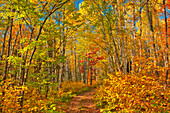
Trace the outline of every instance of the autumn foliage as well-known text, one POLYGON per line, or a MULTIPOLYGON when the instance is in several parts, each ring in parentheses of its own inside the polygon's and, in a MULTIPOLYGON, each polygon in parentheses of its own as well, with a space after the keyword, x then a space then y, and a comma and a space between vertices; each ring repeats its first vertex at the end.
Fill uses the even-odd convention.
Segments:
POLYGON ((26 113, 29 112, 63 112, 66 110, 67 110, 68 105, 65 103, 69 103, 71 99, 77 95, 89 90, 97 86, 97 82, 93 81, 93 85, 88 85, 84 84, 81 82, 73 82, 69 81, 65 82, 62 84, 62 88, 58 91, 52 90, 49 91, 49 95, 48 99, 45 95, 45 90, 42 90, 40 93, 40 90, 34 87, 29 86, 21 86, 23 87, 15 86, 11 86, 10 84, 14 82, 10 82, 11 80, 6 81, 3 88, 2 86, 0 90, 2 95, 2 91, 6 92, 5 93, 5 96, 0 96, 1 98, 1 108, 6 112, 20 112, 21 110, 20 104, 19 101, 21 99, 20 92, 23 91, 25 92, 25 99, 24 104, 22 108, 22 112, 26 113))
POLYGON ((101 83, 94 98, 96 105, 101 112, 169 112, 170 94, 170 51, 170 30, 169 28, 170 20, 169 16, 170 0, 82 0, 2 0, 0 2, 0 112, 5 113, 21 112, 25 113, 30 112, 62 112, 67 110, 70 100, 77 94, 82 93, 96 87, 101 83))
POLYGON ((155 80, 157 79, 153 77, 148 75, 140 76, 142 77, 135 75, 124 75, 121 73, 117 73, 114 75, 109 74, 109 78, 104 81, 103 86, 102 86, 98 89, 98 93, 96 94, 94 98, 98 107, 102 107, 101 111, 110 112, 108 111, 115 112, 168 112, 170 107, 169 102, 170 96, 169 98, 170 92, 169 90, 164 91, 163 86, 164 85, 160 85, 158 81, 155 80))

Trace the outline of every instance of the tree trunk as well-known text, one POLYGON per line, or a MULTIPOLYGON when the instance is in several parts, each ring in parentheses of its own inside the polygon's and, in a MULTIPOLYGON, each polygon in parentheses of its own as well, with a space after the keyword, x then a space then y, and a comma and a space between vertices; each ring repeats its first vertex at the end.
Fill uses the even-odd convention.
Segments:
POLYGON ((74 44, 74 48, 75 60, 75 75, 76 83, 78 81, 77 76, 77 67, 76 54, 76 39, 75 37, 74 44))
MULTIPOLYGON (((126 25, 126 21, 125 14, 126 16, 125 7, 125 3, 126 5, 125 1, 126 0, 122 1, 124 2, 123 9, 124 19, 124 23, 125 35, 123 36, 126 38, 125 41, 126 46, 123 44, 121 44, 125 46, 123 46, 124 50, 123 48, 124 52, 123 50, 124 64, 124 73, 126 76, 127 72, 127 36, 125 36, 127 32, 126 28, 127 30, 126 25)), ((124 43, 124 37, 123 40, 122 40, 124 43)))
MULTIPOLYGON (((122 62, 122 50, 120 45, 121 45, 120 38, 119 38, 119 25, 118 25, 118 17, 121 17, 119 16, 120 14, 117 13, 119 12, 118 7, 119 7, 119 1, 117 0, 117 6, 115 5, 116 11, 115 11, 115 14, 116 14, 116 32, 117 32, 118 46, 119 47, 118 50, 119 50, 119 55, 120 55, 120 58, 122 62)), ((120 66, 121 64, 119 64, 120 66)), ((119 70, 119 71, 121 71, 119 70)), ((119 19, 120 19, 120 18, 119 19)), ((121 63, 121 62, 120 62, 121 63)), ((119 67, 119 66, 118 66, 119 67)))
POLYGON ((106 38, 105 30, 104 26, 105 28, 104 23, 103 16, 104 15, 100 14, 102 19, 102 28, 104 29, 102 29, 104 37, 106 49, 107 54, 108 58, 109 68, 112 74, 113 71, 110 60, 109 52, 106 38))
MULTIPOLYGON (((4 83, 7 77, 7 75, 8 69, 7 71, 8 67, 8 58, 10 54, 11 46, 12 35, 13 25, 13 17, 11 17, 10 20, 10 35, 8 41, 8 45, 6 58, 5 67, 3 77, 3 79, 4 83)), ((6 92, 1 93, 4 95, 5 93, 6 92)), ((14 12, 14 10, 11 11, 14 12)))
POLYGON ((90 67, 91 76, 90 77, 90 85, 92 85, 92 77, 93 73, 92 64, 90 67))
MULTIPOLYGON (((147 15, 150 29, 151 33, 152 41, 153 45, 152 43, 153 49, 154 63, 154 68, 156 67, 157 63, 156 57, 157 59, 156 51, 155 42, 154 35, 153 24, 152 19, 152 15, 150 13, 148 4, 149 0, 147 0, 146 4, 147 10, 147 15)), ((159 74, 157 70, 153 72, 155 73, 158 78, 159 76, 159 74)), ((154 69, 154 70, 155 70, 156 69, 154 69)))
POLYGON ((80 83, 81 81, 81 76, 80 63, 80 59, 78 55, 78 76, 80 83))
MULTIPOLYGON (((140 28, 139 41, 139 57, 141 60, 142 50, 141 42, 142 32, 142 21, 141 17, 142 9, 142 4, 141 0, 140 1, 140 9, 139 14, 140 12, 139 16, 140 20, 140 28)), ((142 63, 140 59, 139 68, 139 74, 141 71, 141 65, 142 63)))
POLYGON ((136 55, 135 44, 135 0, 133 0, 133 23, 132 21, 133 27, 133 31, 132 29, 133 33, 132 34, 133 38, 133 42, 132 55, 132 75, 135 71, 135 67, 134 60, 136 55))
POLYGON ((84 74, 83 79, 83 83, 86 84, 86 58, 84 58, 84 74))
MULTIPOLYGON (((9 27, 8 25, 7 27, 4 34, 3 43, 1 53, 0 57, 0 61, 2 61, 2 58, 4 53, 5 43, 6 37, 9 27)), ((1 62, 0 64, 1 66, 1 62)))
POLYGON ((165 61, 166 70, 165 83, 164 88, 165 90, 168 84, 168 71, 170 66, 169 61, 169 52, 168 39, 168 35, 167 26, 168 28, 167 21, 167 14, 165 13, 167 13, 165 5, 165 0, 163 0, 164 9, 165 21, 165 31, 166 45, 166 63, 165 61))
POLYGON ((88 85, 89 73, 89 57, 88 55, 87 62, 87 83, 88 85))
MULTIPOLYGON (((64 62, 63 60, 60 64, 59 78, 59 90, 61 88, 62 76, 64 72, 64 62)), ((64 61, 65 53, 66 39, 65 36, 65 26, 63 23, 63 49, 62 52, 63 50, 62 56, 62 58, 64 61)), ((63 22, 65 19, 65 8, 63 11, 63 22)))
POLYGON ((68 61, 67 50, 66 52, 66 79, 69 80, 69 65, 68 61))
MULTIPOLYGON (((74 81, 75 76, 74 75, 74 69, 72 65, 71 68, 72 81, 74 81)), ((72 42, 71 45, 71 59, 73 59, 73 51, 72 42)), ((73 64, 73 60, 71 60, 71 64, 73 64)))

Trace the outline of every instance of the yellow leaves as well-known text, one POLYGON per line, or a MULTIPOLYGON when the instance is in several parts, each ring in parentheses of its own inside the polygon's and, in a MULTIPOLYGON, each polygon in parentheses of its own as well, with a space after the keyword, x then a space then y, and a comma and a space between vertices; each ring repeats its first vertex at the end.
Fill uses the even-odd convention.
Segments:
POLYGON ((0 87, 0 102, 2 103, 0 103, 2 106, 2 111, 9 112, 16 112, 20 109, 20 105, 18 101, 20 99, 21 99, 22 96, 20 96, 20 92, 24 90, 25 88, 24 86, 20 88, 16 87, 18 86, 11 87, 13 86, 9 86, 13 83, 9 81, 15 81, 12 79, 8 80, 8 79, 4 82, 6 83, 2 86, 4 87, 0 87), (3 95, 2 97, 2 91, 6 92, 5 93, 4 97, 3 95), (3 98, 3 102, 2 100, 3 98))
POLYGON ((34 107, 33 107, 27 110, 30 111, 38 111, 38 107, 36 106, 34 107))
POLYGON ((30 3, 38 3, 38 0, 30 0, 30 3))
POLYGON ((53 104, 49 107, 52 108, 54 110, 56 110, 56 106, 55 108, 56 104, 53 104))
MULTIPOLYGON (((162 107, 164 109, 160 109, 162 105, 156 104, 155 103, 155 102, 162 103, 166 103, 165 105, 167 104, 168 100, 168 98, 166 95, 170 94, 167 89, 166 93, 161 93, 163 89, 163 87, 161 87, 153 77, 146 75, 139 77, 138 77, 134 75, 133 76, 129 75, 113 76, 114 75, 109 74, 109 79, 106 79, 104 85, 99 89, 97 94, 98 94, 95 99, 97 98, 98 99, 97 102, 99 103, 103 103, 101 102, 106 101, 110 104, 107 104, 107 109, 112 109, 112 107, 119 105, 123 106, 122 111, 127 110, 135 112, 138 110, 142 110, 140 112, 143 110, 150 112, 152 108, 152 111, 162 111, 167 109, 169 107, 162 107), (164 97, 162 98, 165 98, 163 102, 161 100, 161 96, 159 95, 163 95, 164 97), (152 107, 151 107, 151 103, 153 105, 157 107, 152 107)), ((102 110, 106 110, 106 108, 102 110)), ((115 74, 117 75, 119 73, 115 74)), ((118 112, 120 111, 118 110, 117 110, 118 112)))
POLYGON ((146 87, 144 86, 146 85, 142 85, 142 88, 146 87))
POLYGON ((119 98, 119 96, 116 92, 116 97, 119 98))
POLYGON ((26 90, 28 89, 28 87, 23 85, 24 86, 17 87, 17 89, 26 90))
POLYGON ((54 112, 56 109, 56 107, 53 107, 54 112))
POLYGON ((116 75, 117 76, 121 76, 123 74, 120 72, 116 72, 115 76, 116 75))

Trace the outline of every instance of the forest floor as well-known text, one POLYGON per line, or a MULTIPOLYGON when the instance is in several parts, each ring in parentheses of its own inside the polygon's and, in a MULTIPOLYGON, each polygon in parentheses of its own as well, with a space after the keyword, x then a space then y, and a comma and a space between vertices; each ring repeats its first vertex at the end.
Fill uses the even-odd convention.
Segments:
POLYGON ((71 102, 70 103, 68 110, 67 109, 66 113, 100 113, 100 112, 96 107, 94 102, 93 101, 93 96, 96 92, 96 89, 93 89, 93 90, 83 93, 73 98, 71 102))

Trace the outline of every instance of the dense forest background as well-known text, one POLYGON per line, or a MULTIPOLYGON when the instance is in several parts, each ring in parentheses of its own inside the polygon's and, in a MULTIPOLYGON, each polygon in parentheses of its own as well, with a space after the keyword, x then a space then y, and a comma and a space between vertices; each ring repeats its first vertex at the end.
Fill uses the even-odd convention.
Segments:
POLYGON ((24 112, 22 113, 33 112, 63 112, 67 109, 66 105, 75 94, 79 94, 92 88, 98 88, 94 98, 96 105, 102 112, 170 112, 170 92, 169 87, 170 79, 169 75, 170 65, 169 47, 170 43, 170 37, 169 25, 170 21, 169 14, 170 0, 86 0, 82 1, 68 0, 1 0, 0 3, 0 112, 5 113, 24 112))

